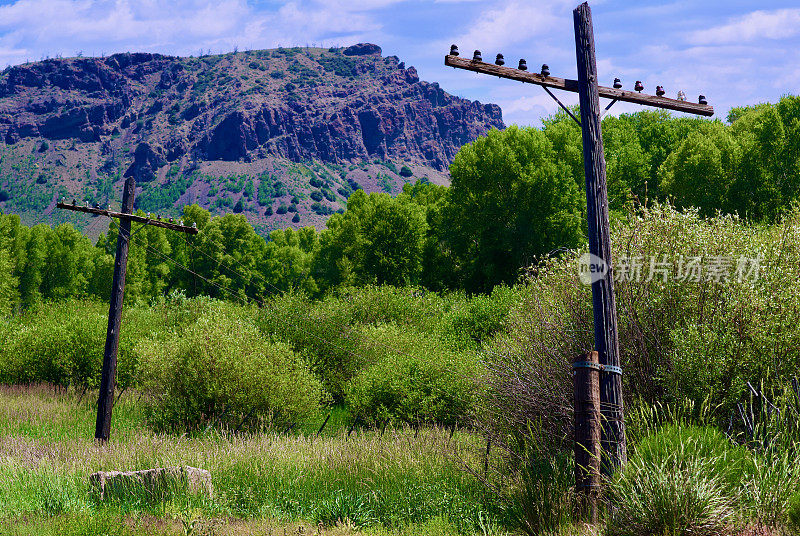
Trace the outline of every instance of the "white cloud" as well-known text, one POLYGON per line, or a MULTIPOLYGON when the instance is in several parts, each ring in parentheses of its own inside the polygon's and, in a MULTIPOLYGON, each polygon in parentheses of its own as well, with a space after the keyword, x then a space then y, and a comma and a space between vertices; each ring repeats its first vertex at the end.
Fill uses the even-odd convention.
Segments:
POLYGON ((349 44, 380 32, 384 24, 372 12, 396 3, 400 0, 363 0, 357 3, 344 0, 290 0, 270 9, 258 9, 244 0, 19 0, 0 7, 0 64, 34 60, 46 55, 73 56, 78 50, 88 54, 110 53, 128 50, 141 50, 183 55, 197 53, 201 48, 219 52, 229 51, 235 46, 242 48, 262 48, 308 44, 349 44))
POLYGON ((552 0, 548 2, 525 2, 518 0, 511 0, 498 7, 488 9, 481 13, 467 31, 449 40, 468 50, 479 48, 483 50, 499 50, 505 46, 519 43, 530 39, 535 36, 547 33, 557 24, 563 22, 558 16, 556 11, 565 4, 564 0, 552 0))
POLYGON ((689 41, 695 44, 728 44, 748 42, 766 39, 774 40, 788 38, 800 34, 800 9, 782 9, 769 11, 758 10, 732 20, 726 24, 708 29, 693 32, 689 37, 689 41))

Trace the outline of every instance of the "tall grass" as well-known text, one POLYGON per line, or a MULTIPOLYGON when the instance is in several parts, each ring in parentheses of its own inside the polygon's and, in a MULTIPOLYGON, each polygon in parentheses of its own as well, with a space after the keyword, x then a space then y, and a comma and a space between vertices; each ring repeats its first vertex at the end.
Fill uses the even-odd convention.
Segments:
POLYGON ((144 426, 141 413, 131 409, 136 399, 123 399, 114 411, 131 421, 118 433, 115 420, 111 441, 103 447, 91 440, 92 406, 77 402, 75 393, 58 393, 41 387, 17 388, 0 389, 0 429, 13 430, 20 415, 28 414, 30 437, 19 431, 0 437, 0 517, 11 518, 34 515, 61 516, 103 515, 112 510, 128 516, 152 515, 163 518, 174 511, 196 511, 204 518, 276 519, 288 522, 302 520, 330 527, 344 523, 354 527, 396 529, 446 518, 449 531, 470 535, 482 524, 500 526, 499 507, 470 475, 461 470, 460 459, 479 464, 481 447, 473 436, 430 427, 420 430, 388 428, 385 432, 342 429, 333 436, 219 433, 212 431, 194 437, 156 434, 144 426), (211 471, 215 493, 213 498, 178 494, 165 503, 155 504, 136 494, 108 506, 94 501, 89 494, 88 475, 97 470, 132 470, 181 465, 200 467, 211 471), (51 425, 62 430, 47 437, 39 432, 51 425), (67 423, 57 424, 67 416, 67 423))

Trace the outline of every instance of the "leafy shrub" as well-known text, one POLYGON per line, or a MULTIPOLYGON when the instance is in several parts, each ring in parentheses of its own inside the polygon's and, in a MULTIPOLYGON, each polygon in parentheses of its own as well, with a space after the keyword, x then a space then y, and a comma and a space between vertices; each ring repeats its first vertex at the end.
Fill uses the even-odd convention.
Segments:
POLYGON ((300 218, 299 213, 295 213, 291 221, 295 223, 296 223, 300 221, 300 218))
POLYGON ((322 201, 323 197, 322 191, 316 190, 310 194, 310 196, 313 200, 318 202, 322 201))
POLYGON ((365 423, 376 425, 387 419, 413 424, 434 423, 451 426, 465 423, 469 418, 475 396, 475 376, 476 362, 473 355, 448 350, 413 331, 390 324, 362 329, 363 339, 357 351, 366 356, 367 366, 353 378, 346 391, 346 401, 355 419, 365 423))
MULTIPOLYGON (((409 288, 396 288, 391 286, 367 287, 340 289, 321 300, 313 301, 304 296, 291 293, 274 297, 266 301, 259 315, 259 326, 266 335, 288 341, 294 349, 308 358, 314 371, 322 378, 326 388, 339 401, 343 400, 345 391, 352 378, 376 359, 376 352, 382 347, 378 346, 368 351, 362 350, 365 333, 363 327, 393 323, 417 331, 421 338, 427 337, 420 332, 428 332, 433 342, 441 318, 450 306, 452 298, 443 298, 435 293, 409 288)), ((394 345, 390 340, 385 344, 394 345)))
POLYGON ((317 201, 315 201, 311 206, 312 211, 320 215, 329 215, 333 213, 333 209, 332 208, 317 201))
POLYGON ((285 204, 282 204, 277 208, 276 213, 279 214, 284 214, 287 212, 288 208, 285 204))
POLYGON ((161 340, 147 338, 138 345, 141 358, 143 384, 150 397, 148 414, 151 424, 157 429, 195 430, 203 426, 219 424, 233 428, 245 426, 271 426, 284 427, 316 413, 327 396, 305 361, 286 344, 266 339, 243 311, 232 306, 218 304, 183 331, 161 340))
POLYGON ((483 295, 476 295, 462 301, 451 309, 443 318, 444 329, 449 339, 459 346, 474 346, 490 340, 493 336, 500 332, 504 326, 509 313, 513 305, 519 296, 518 291, 507 286, 497 286, 489 296, 483 295))
POLYGON ((405 177, 407 178, 412 176, 413 174, 412 170, 407 166, 405 164, 400 170, 399 174, 401 175, 399 176, 405 177))
MULTIPOLYGON (((731 276, 740 256, 762 259, 757 281, 732 277, 725 281, 678 279, 674 271, 665 282, 657 276, 648 281, 648 265, 644 263, 641 279, 616 281, 619 343, 626 393, 632 399, 670 404, 687 399, 699 403, 708 398, 714 424, 727 427, 738 402, 749 392, 747 381, 769 390, 789 384, 799 358, 800 328, 784 319, 800 312, 800 212, 789 214, 781 225, 770 227, 751 227, 732 215, 702 219, 696 211, 678 211, 668 206, 657 205, 628 214, 614 221, 612 249, 614 259, 661 259, 665 254, 676 263, 695 256, 734 258, 731 276)), ((572 390, 568 367, 573 357, 594 349, 591 288, 579 282, 577 263, 578 252, 556 259, 540 260, 520 290, 520 299, 507 318, 507 328, 488 345, 484 358, 489 389, 485 414, 488 426, 523 426, 529 420, 541 420, 548 425, 550 437, 568 437, 571 402, 563 397, 572 390)), ((743 428, 741 419, 733 419, 734 430, 743 428)))
MULTIPOLYGON (((79 389, 92 389, 99 385, 107 324, 107 305, 97 302, 68 300, 63 302, 41 304, 9 322, 10 329, 0 350, 0 382, 8 384, 20 384, 46 382, 65 387, 73 386, 79 389)), ((126 331, 121 334, 118 356, 118 388, 125 389, 134 382, 137 358, 132 350, 131 332, 126 331)))

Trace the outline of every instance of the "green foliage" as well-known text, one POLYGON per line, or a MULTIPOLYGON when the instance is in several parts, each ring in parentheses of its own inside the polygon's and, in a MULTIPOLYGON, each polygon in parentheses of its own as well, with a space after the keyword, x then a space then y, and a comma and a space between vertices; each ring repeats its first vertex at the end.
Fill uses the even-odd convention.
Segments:
POLYGON ((141 353, 142 381, 150 396, 149 420, 158 429, 195 430, 203 426, 220 424, 235 429, 245 426, 285 427, 316 413, 327 397, 319 382, 299 355, 295 354, 286 344, 265 339, 256 326, 227 306, 220 304, 214 306, 181 332, 170 336, 141 341, 136 349, 141 353))
MULTIPOLYGON (((107 324, 107 306, 98 302, 80 302, 80 314, 76 314, 79 302, 69 300, 54 304, 42 304, 28 311, 26 315, 9 320, 3 347, 0 351, 0 382, 6 384, 23 384, 39 382, 47 382, 61 386, 72 386, 82 390, 98 388, 107 324)), ((118 386, 123 390, 131 386, 135 378, 137 359, 133 351, 130 338, 122 336, 118 358, 118 386)))
POLYGON ((387 419, 415 425, 430 423, 435 423, 453 426, 468 422, 473 405, 476 388, 474 381, 477 361, 470 354, 453 352, 409 329, 390 325, 380 325, 362 330, 360 335, 361 341, 356 350, 370 363, 353 378, 347 389, 345 399, 355 419, 371 425, 378 425, 387 419))
POLYGON ((259 183, 257 197, 258 203, 263 206, 271 205, 273 197, 275 197, 271 177, 265 173, 259 176, 259 183))
POLYGON ((356 74, 355 67, 357 63, 357 59, 349 58, 338 53, 331 56, 323 55, 319 57, 317 61, 322 65, 325 70, 329 72, 333 72, 337 76, 350 78, 356 74))
POLYGON ((503 131, 493 130, 473 143, 462 147, 451 166, 452 184, 436 231, 453 254, 453 266, 466 289, 473 291, 489 291, 495 285, 503 282, 512 283, 517 279, 521 267, 531 265, 539 257, 558 248, 575 246, 581 241, 582 203, 580 192, 566 165, 557 162, 555 153, 548 138, 539 130, 511 127, 503 131))
POLYGON ((422 254, 427 226, 423 209, 403 198, 393 198, 386 194, 372 194, 368 196, 362 192, 355 192, 348 201, 348 209, 344 214, 332 216, 328 222, 328 231, 321 236, 320 253, 316 262, 315 273, 330 286, 343 285, 384 284, 402 285, 417 282, 422 268, 422 254))
POLYGON ((136 207, 146 212, 156 212, 166 209, 172 209, 178 200, 192 185, 199 175, 198 171, 187 175, 177 173, 168 175, 166 184, 150 185, 145 185, 140 193, 136 198, 136 207))
POLYGON ((800 490, 790 497, 788 503, 788 507, 787 514, 791 529, 792 528, 796 531, 800 532, 800 490))
POLYGON ((673 196, 677 207, 698 207, 703 215, 712 215, 718 210, 729 211, 733 208, 730 201, 730 192, 735 180, 735 173, 738 162, 738 151, 734 139, 721 123, 706 123, 701 129, 691 132, 687 138, 668 158, 663 166, 664 170, 661 190, 673 196))
POLYGON ((413 174, 412 170, 408 167, 409 166, 403 165, 399 172, 400 176, 405 177, 407 178, 412 176, 413 174))

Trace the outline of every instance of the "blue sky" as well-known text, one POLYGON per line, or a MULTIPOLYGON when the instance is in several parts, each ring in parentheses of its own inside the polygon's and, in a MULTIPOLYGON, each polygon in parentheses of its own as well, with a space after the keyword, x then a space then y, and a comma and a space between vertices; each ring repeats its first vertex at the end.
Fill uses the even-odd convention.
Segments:
MULTIPOLYGON (((382 46, 385 55, 397 55, 409 66, 415 66, 424 80, 438 81, 446 91, 470 99, 500 104, 507 124, 536 125, 557 106, 540 88, 443 67, 443 57, 454 42, 466 56, 478 47, 488 62, 500 51, 510 66, 523 56, 532 69, 546 62, 554 75, 575 78, 575 60, 572 13, 579 0, 331 0, 255 1, 161 0, 0 0, 0 66, 53 56, 96 55, 125 51, 148 51, 184 55, 210 50, 214 52, 312 44, 329 46, 371 41, 382 46)), ((600 0, 592 4, 601 84, 608 85, 618 75, 629 89, 638 78, 652 94, 656 84, 664 85, 670 97, 681 88, 692 101, 702 92, 717 111, 717 116, 724 119, 730 107, 777 100, 781 95, 800 92, 800 7, 797 0, 768 2, 722 1, 631 2, 600 0)), ((613 110, 617 113, 638 110, 636 105, 619 103, 613 110)), ((577 103, 577 96, 564 94, 566 103, 577 103)))

